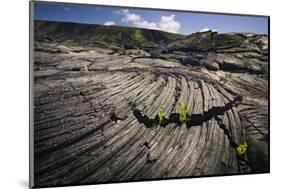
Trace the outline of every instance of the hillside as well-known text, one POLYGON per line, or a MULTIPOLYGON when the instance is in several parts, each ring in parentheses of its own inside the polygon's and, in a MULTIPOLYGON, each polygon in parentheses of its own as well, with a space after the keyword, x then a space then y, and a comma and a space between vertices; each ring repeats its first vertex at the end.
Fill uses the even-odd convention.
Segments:
POLYGON ((166 45, 176 40, 185 37, 182 35, 169 33, 157 30, 151 30, 138 28, 119 26, 109 26, 89 24, 66 23, 54 22, 49 22, 36 20, 34 25, 35 31, 35 36, 39 39, 44 40, 44 37, 48 36, 47 39, 51 39, 59 42, 63 42, 69 44, 81 44, 88 46, 98 46, 110 48, 110 46, 124 47, 128 46, 129 47, 134 46, 132 47, 151 48, 157 48, 162 45, 166 45), (108 46, 106 45, 111 44, 108 46))

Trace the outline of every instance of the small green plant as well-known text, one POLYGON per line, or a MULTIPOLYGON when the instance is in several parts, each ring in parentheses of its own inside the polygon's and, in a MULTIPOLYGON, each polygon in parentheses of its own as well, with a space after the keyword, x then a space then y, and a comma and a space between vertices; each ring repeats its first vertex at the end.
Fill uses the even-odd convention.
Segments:
POLYGON ((180 108, 179 121, 182 123, 186 122, 191 119, 190 118, 190 117, 187 112, 185 103, 183 99, 182 99, 180 104, 180 108))
POLYGON ((248 145, 246 142, 243 144, 239 144, 237 148, 236 146, 236 151, 239 156, 240 156, 244 155, 247 150, 248 145))
POLYGON ((164 112, 163 107, 160 107, 160 108, 157 114, 157 118, 160 125, 163 123, 164 119, 164 112))
POLYGON ((132 39, 137 42, 141 42, 145 41, 145 39, 141 30, 137 29, 133 31, 131 35, 132 39))

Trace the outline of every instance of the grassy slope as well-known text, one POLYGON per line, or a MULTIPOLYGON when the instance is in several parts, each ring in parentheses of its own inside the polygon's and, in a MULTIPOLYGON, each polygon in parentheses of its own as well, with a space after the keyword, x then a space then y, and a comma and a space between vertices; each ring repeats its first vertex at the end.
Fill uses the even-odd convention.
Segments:
POLYGON ((107 43, 119 46, 125 43, 133 43, 137 44, 144 43, 149 43, 160 44, 164 45, 184 37, 184 35, 170 33, 162 31, 137 28, 132 27, 118 26, 109 26, 89 24, 68 23, 64 22, 57 22, 41 21, 35 20, 35 36, 38 37, 47 36, 53 39, 60 41, 72 41, 81 42, 89 44, 98 43, 107 43))

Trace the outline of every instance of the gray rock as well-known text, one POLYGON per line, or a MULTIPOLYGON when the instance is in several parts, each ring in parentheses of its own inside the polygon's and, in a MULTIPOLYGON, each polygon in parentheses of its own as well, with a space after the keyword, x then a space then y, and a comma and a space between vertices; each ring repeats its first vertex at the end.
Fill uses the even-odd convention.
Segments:
MULTIPOLYGON (((269 172, 268 156, 269 129, 268 120, 268 71, 267 36, 251 34, 221 34, 212 32, 196 33, 175 41, 163 49, 158 49, 150 57, 146 50, 142 48, 125 50, 126 55, 122 55, 123 48, 113 50, 108 48, 113 44, 106 40, 103 48, 85 43, 70 45, 71 33, 57 29, 58 35, 53 40, 35 40, 34 87, 34 117, 35 185, 40 186, 50 186, 164 178, 263 172, 269 172), (182 123, 178 121, 182 103, 191 119, 182 123), (244 155, 238 156, 235 147, 246 142, 249 147, 244 155), (160 109, 163 109, 164 120, 162 126, 155 120, 160 109), (147 57, 129 57, 136 54, 147 57)), ((78 36, 87 38, 93 34, 94 30, 88 33, 87 28, 93 27, 70 24, 70 30, 79 33, 83 27, 84 35, 78 36)), ((38 29, 36 39, 43 35, 42 30, 38 29)), ((145 35, 154 35, 153 31, 147 30, 145 35)), ((159 42, 158 47, 164 45, 159 42)))

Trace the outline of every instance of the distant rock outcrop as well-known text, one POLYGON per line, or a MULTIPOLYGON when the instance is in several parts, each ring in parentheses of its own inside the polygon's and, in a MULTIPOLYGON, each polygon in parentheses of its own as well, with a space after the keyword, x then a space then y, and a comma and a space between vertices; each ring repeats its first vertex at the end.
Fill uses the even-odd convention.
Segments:
POLYGON ((170 58, 179 59, 183 64, 187 64, 206 67, 207 69, 214 70, 221 70, 233 72, 249 72, 255 74, 261 74, 268 73, 268 37, 265 35, 257 35, 249 33, 241 33, 219 34, 216 32, 202 32, 200 33, 195 33, 185 37, 170 44, 161 51, 163 58, 167 57, 170 58))
POLYGON ((133 41, 128 32, 136 28, 45 22, 35 22, 34 87, 35 186, 47 186, 124 181, 165 178, 267 172, 269 171, 268 156, 269 129, 268 118, 268 37, 264 35, 246 34, 222 34, 211 32, 194 33, 188 36, 180 36, 158 31, 141 29, 145 38, 139 42, 133 41), (190 118, 184 123, 178 122, 182 101, 190 118), (248 147, 244 154, 238 154, 237 147, 246 143, 248 147), (163 109, 163 125, 155 120, 160 109, 163 109), (92 41, 102 38, 103 46, 92 41), (151 47, 141 48, 144 44, 151 47), (117 39, 116 35, 122 37, 117 39))

